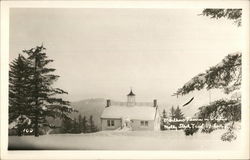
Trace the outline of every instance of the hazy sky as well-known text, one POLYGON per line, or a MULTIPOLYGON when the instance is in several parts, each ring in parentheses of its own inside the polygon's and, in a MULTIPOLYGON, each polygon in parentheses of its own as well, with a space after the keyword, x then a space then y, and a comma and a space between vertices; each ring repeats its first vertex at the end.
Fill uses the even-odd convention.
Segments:
POLYGON ((198 16, 202 10, 194 9, 11 9, 10 16, 10 60, 16 57, 24 49, 29 49, 42 43, 47 49, 47 53, 50 58, 54 59, 53 66, 57 69, 56 73, 62 77, 54 84, 69 92, 67 99, 74 101, 90 98, 110 98, 116 100, 125 100, 125 97, 129 90, 132 86, 137 97, 137 101, 151 101, 155 98, 163 102, 173 103, 176 102, 176 97, 170 97, 173 93, 191 78, 201 72, 218 63, 229 53, 241 50, 241 43, 245 40, 241 36, 242 29, 230 21, 224 19, 216 20, 202 16, 198 16))

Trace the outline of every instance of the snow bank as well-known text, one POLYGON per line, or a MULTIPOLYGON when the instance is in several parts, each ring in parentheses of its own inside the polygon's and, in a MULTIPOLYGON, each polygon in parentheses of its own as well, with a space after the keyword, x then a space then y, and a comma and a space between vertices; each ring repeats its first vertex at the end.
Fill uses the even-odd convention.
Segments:
POLYGON ((30 125, 31 123, 31 119, 30 119, 25 115, 21 115, 17 117, 14 121, 9 124, 9 129, 12 129, 17 127, 17 125, 27 124, 30 125))
POLYGON ((9 149, 56 149, 91 150, 236 150, 240 148, 238 138, 234 141, 230 142, 225 142, 220 140, 220 136, 226 131, 222 130, 217 130, 209 134, 196 133, 192 136, 186 136, 182 130, 176 131, 129 131, 125 132, 111 131, 104 131, 95 133, 83 134, 69 134, 49 135, 39 136, 41 137, 25 136, 20 137, 14 136, 9 136, 9 149))

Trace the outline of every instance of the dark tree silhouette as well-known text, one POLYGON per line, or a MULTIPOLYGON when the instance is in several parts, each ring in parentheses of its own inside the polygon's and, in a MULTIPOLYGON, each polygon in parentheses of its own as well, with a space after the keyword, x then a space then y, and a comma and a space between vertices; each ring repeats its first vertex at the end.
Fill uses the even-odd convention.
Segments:
MULTIPOLYGON (((235 138, 232 130, 234 127, 234 122, 241 120, 241 97, 239 91, 241 85, 242 73, 242 63, 241 61, 242 57, 241 52, 236 52, 231 54, 230 54, 223 59, 220 63, 208 69, 205 73, 201 73, 194 77, 182 87, 178 89, 175 95, 185 95, 195 90, 200 90, 205 88, 208 90, 215 88, 216 89, 222 89, 226 94, 233 93, 237 96, 235 96, 230 99, 223 99, 210 103, 209 105, 200 107, 198 115, 202 118, 206 118, 210 119, 212 117, 222 117, 227 119, 233 124, 229 127, 229 131, 222 135, 222 140, 227 140, 235 138)), ((241 23, 242 9, 204 9, 201 15, 208 16, 218 19, 219 18, 225 17, 228 19, 233 20, 241 27, 241 23)))
POLYGON ((83 131, 82 121, 83 121, 81 114, 79 114, 78 118, 79 132, 82 133, 83 131))
POLYGON ((227 56, 219 63, 215 66, 209 68, 205 73, 201 73, 194 77, 183 86, 182 88, 178 89, 175 95, 184 95, 189 93, 195 90, 200 90, 206 88, 207 90, 215 88, 218 89, 223 89, 226 94, 228 94, 234 91, 239 89, 241 85, 242 70, 241 65, 241 53, 237 52, 233 54, 230 54, 227 56))
POLYGON ((97 130, 96 126, 95 125, 93 120, 93 116, 91 115, 89 119, 89 128, 90 132, 96 132, 97 130))
POLYGON ((87 123, 86 116, 84 116, 82 120, 82 127, 83 133, 86 133, 87 131, 87 123))
POLYGON ((165 109, 164 108, 162 115, 163 118, 167 118, 167 115, 165 114, 167 114, 165 109))
POLYGON ((58 88, 53 88, 53 84, 60 76, 52 74, 56 69, 47 67, 49 63, 54 61, 50 59, 49 60, 45 52, 46 50, 42 45, 36 47, 29 50, 22 51, 27 54, 28 58, 21 56, 16 60, 13 61, 11 65, 10 76, 10 92, 9 90, 10 98, 10 121, 18 115, 24 114, 31 120, 31 124, 34 129, 34 135, 39 137, 39 128, 43 126, 50 126, 46 118, 51 117, 55 118, 57 117, 64 118, 68 118, 68 114, 74 110, 70 107, 70 103, 57 96, 59 95, 68 93, 58 88), (17 113, 17 111, 22 111, 22 113, 17 113), (16 94, 17 91, 20 94, 16 94), (17 80, 20 79, 21 81, 17 80))
POLYGON ((203 16, 207 16, 211 18, 219 19, 220 18, 224 18, 222 17, 229 19, 229 20, 233 20, 238 26, 241 26, 241 19, 242 13, 242 9, 204 9, 202 13, 203 16))
POLYGON ((31 71, 29 67, 30 64, 29 61, 19 54, 18 58, 14 59, 11 63, 10 65, 9 78, 9 123, 15 123, 15 120, 18 119, 16 122, 19 125, 15 126, 20 137, 22 135, 23 125, 20 120, 22 119, 22 117, 31 111, 30 102, 30 85, 29 87, 30 75, 31 71))
POLYGON ((179 107, 178 105, 174 112, 174 115, 176 119, 184 119, 184 115, 179 107))
POLYGON ((76 118, 74 118, 72 126, 72 133, 80 133, 79 124, 76 118))
POLYGON ((73 129, 73 120, 69 118, 64 118, 62 121, 62 123, 60 133, 72 133, 73 129))
POLYGON ((170 116, 172 120, 175 118, 175 109, 173 105, 170 110, 170 116))

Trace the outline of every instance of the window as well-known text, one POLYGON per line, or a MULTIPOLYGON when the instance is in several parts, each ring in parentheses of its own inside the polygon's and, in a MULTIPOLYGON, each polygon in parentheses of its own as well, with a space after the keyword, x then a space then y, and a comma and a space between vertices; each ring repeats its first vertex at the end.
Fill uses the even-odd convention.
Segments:
POLYGON ((144 126, 144 121, 141 121, 141 126, 144 126))
POLYGON ((110 126, 114 126, 114 120, 107 120, 107 125, 110 126))
POLYGON ((148 126, 148 121, 141 121, 141 126, 148 126))

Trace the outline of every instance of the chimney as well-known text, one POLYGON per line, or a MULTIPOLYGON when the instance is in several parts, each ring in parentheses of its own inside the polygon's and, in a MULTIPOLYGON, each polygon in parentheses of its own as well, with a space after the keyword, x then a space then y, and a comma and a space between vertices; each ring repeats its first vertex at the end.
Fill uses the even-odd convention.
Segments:
POLYGON ((111 102, 110 99, 107 99, 107 102, 106 107, 107 107, 111 106, 111 102))
POLYGON ((153 101, 153 107, 157 107, 157 100, 155 98, 153 101))

